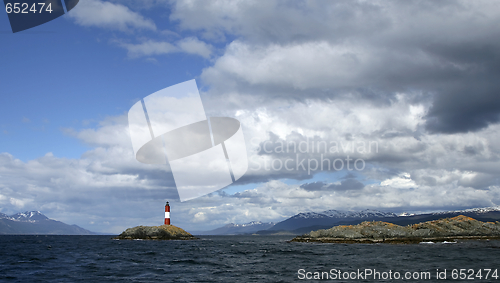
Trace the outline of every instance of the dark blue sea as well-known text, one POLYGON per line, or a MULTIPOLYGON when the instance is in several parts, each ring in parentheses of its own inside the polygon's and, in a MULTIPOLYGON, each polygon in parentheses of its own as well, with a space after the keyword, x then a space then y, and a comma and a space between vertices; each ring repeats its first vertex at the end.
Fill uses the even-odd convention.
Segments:
POLYGON ((182 241, 149 241, 113 240, 111 236, 0 236, 0 282, 292 282, 315 281, 315 277, 323 281, 342 282, 396 282, 400 281, 423 282, 440 282, 444 281, 463 282, 479 281, 484 282, 500 282, 500 250, 500 241, 466 241, 457 243, 435 244, 393 245, 288 243, 290 236, 200 236, 200 240, 182 241), (443 279, 437 279, 437 271, 443 279))

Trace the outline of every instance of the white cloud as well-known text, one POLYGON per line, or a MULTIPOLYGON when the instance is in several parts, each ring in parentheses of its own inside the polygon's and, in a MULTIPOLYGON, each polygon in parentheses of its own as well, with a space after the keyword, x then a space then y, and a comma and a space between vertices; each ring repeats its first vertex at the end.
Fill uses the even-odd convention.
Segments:
POLYGON ((198 55, 204 58, 209 58, 212 52, 212 47, 208 44, 202 41, 201 41, 194 37, 188 37, 178 41, 176 44, 180 50, 181 50, 186 53, 198 55))
POLYGON ((194 216, 193 222, 197 223, 206 221, 206 216, 205 212, 197 212, 194 216))
POLYGON ((256 46, 238 41, 234 41, 228 46, 224 55, 217 60, 213 67, 208 68, 203 71, 202 78, 208 82, 215 84, 219 81, 233 78, 254 85, 281 85, 303 90, 310 88, 326 88, 335 86, 342 87, 351 86, 359 82, 360 75, 364 74, 364 68, 374 60, 373 51, 368 52, 362 48, 354 46, 336 46, 323 41, 315 42, 308 42, 301 44, 293 44, 284 46, 274 44, 267 46, 256 46))
POLYGON ((146 41, 139 44, 134 44, 122 43, 121 46, 127 49, 130 57, 148 56, 165 54, 177 52, 178 48, 170 43, 166 42, 159 42, 151 40, 146 41))
POLYGON ((83 26, 92 26, 125 31, 133 29, 152 30, 156 30, 156 24, 151 20, 145 18, 139 14, 130 10, 129 8, 123 5, 99 0, 86 0, 80 2, 68 15, 75 20, 76 23, 83 26))
POLYGON ((107 117, 98 123, 98 128, 87 128, 77 132, 73 129, 69 128, 64 128, 63 131, 66 134, 77 138, 86 144, 93 146, 108 147, 119 146, 123 148, 131 146, 127 115, 119 115, 121 116, 107 117))
POLYGON ((174 0, 171 19, 177 21, 182 29, 198 31, 208 38, 224 38, 225 34, 241 37, 253 42, 280 42, 284 43, 310 41, 324 39, 333 42, 362 41, 368 40, 372 43, 380 43, 405 38, 407 44, 413 44, 419 41, 437 37, 458 42, 464 39, 481 38, 491 32, 490 28, 499 23, 498 15, 500 11, 495 1, 456 1, 436 4, 431 2, 368 1, 297 1, 292 4, 277 0, 263 1, 240 1, 228 0, 206 1, 174 0), (449 33, 449 29, 460 31, 449 33))
POLYGON ((129 57, 136 57, 149 56, 162 55, 172 53, 176 53, 181 52, 200 56, 204 58, 209 58, 212 52, 212 47, 208 44, 197 39, 192 37, 188 37, 173 43, 152 40, 150 39, 138 44, 124 43, 119 43, 119 45, 127 49, 129 57))
POLYGON ((32 200, 26 199, 22 199, 10 198, 9 202, 14 206, 19 209, 23 209, 25 207, 26 203, 31 203, 34 201, 32 200))
MULTIPOLYGON (((70 17, 74 19, 77 24, 84 26, 93 26, 106 29, 126 31, 137 30, 146 30, 157 31, 156 24, 150 19, 145 18, 137 12, 132 11, 126 6, 121 4, 98 0, 88 0, 82 2, 73 10, 69 13, 70 17)), ((200 40, 196 37, 188 36, 174 42, 169 42, 146 37, 140 37, 141 43, 130 43, 123 39, 115 39, 111 41, 128 50, 128 57, 156 56, 165 54, 181 52, 200 56, 204 58, 210 58, 214 48, 209 44, 200 40)), ((179 36, 177 33, 166 30, 159 32, 164 35, 172 35, 179 36)), ((127 3, 132 6, 138 3, 127 3)))
MULTIPOLYGON (((377 167, 359 172, 359 179, 367 179, 383 185, 367 185, 364 189, 337 191, 301 189, 299 185, 288 185, 280 181, 271 180, 231 196, 214 194, 183 203, 179 203, 173 181, 167 167, 141 164, 135 160, 129 138, 126 116, 109 117, 100 122, 97 127, 72 132, 73 136, 93 147, 79 159, 58 158, 50 154, 24 163, 7 154, 0 154, 0 205, 5 213, 13 213, 23 209, 40 210, 50 217, 98 231, 118 232, 130 226, 158 224, 162 222, 164 199, 171 200, 173 223, 189 230, 208 230, 231 222, 242 223, 255 220, 278 221, 298 213, 297 206, 312 211, 331 209, 377 209, 409 212, 496 205, 500 203, 500 187, 494 183, 500 167, 495 155, 500 126, 474 134, 462 135, 422 136, 420 142, 407 133, 418 129, 420 110, 412 112, 404 94, 392 106, 381 109, 345 101, 326 103, 315 101, 306 104, 295 102, 289 104, 283 109, 283 105, 253 109, 251 104, 233 111, 230 117, 237 113, 250 148, 250 138, 255 137, 260 141, 267 141, 270 130, 285 139, 292 132, 301 129, 304 136, 345 141, 345 133, 352 133, 352 139, 378 139, 381 152, 366 156, 377 167), (467 145, 478 149, 476 153, 462 152, 467 145), (483 159, 490 160, 490 166, 484 167, 483 159), (399 172, 403 167, 411 179, 399 172), (403 133, 387 136, 388 128, 390 133, 403 133), (378 117, 375 121, 364 117, 378 117)), ((270 176, 276 172, 262 170, 246 173, 249 180, 264 176, 270 176)), ((222 101, 219 109, 223 112, 228 109, 222 101)), ((250 156, 256 156, 255 150, 249 150, 250 156)), ((314 157, 317 153, 310 153, 305 157, 314 157)))
POLYGON ((390 179, 385 180, 381 182, 381 186, 387 186, 395 188, 405 188, 409 189, 412 188, 416 188, 418 187, 414 181, 411 178, 410 174, 406 173, 403 173, 399 175, 390 179))

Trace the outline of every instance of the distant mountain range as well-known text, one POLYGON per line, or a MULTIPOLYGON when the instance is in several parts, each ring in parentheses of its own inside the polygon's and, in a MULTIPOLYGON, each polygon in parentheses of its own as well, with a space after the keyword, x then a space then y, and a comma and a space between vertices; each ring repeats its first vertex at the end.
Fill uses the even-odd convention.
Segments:
POLYGON ((254 221, 249 223, 241 224, 235 224, 231 223, 213 230, 207 231, 193 231, 192 234, 195 235, 231 235, 248 234, 252 234, 258 231, 262 230, 266 230, 274 226, 276 224, 272 222, 267 223, 263 223, 259 221, 254 221))
POLYGON ((22 213, 18 213, 10 216, 0 212, 0 234, 6 235, 7 234, 13 235, 28 234, 41 234, 64 235, 93 235, 98 234, 82 228, 76 225, 69 225, 62 222, 50 219, 38 211, 27 211, 22 213))
MULTIPOLYGON (((301 228, 321 226, 327 226, 330 228, 333 226, 358 220, 361 222, 368 220, 376 219, 397 218, 398 216, 393 213, 386 213, 379 211, 369 209, 361 211, 347 211, 329 210, 318 213, 312 212, 300 213, 292 217, 278 223, 269 229, 271 231, 294 231, 301 228)), ((302 231, 295 231, 300 234, 302 231)))
POLYGON ((276 224, 272 223, 263 223, 256 221, 245 224, 229 224, 219 228, 209 231, 195 232, 192 234, 203 235, 225 235, 248 234, 255 234, 266 235, 279 234, 300 235, 312 231, 322 229, 328 229, 334 226, 343 225, 357 225, 364 221, 382 221, 399 225, 406 225, 441 219, 454 217, 460 215, 468 216, 480 221, 500 221, 500 207, 489 207, 487 208, 479 208, 422 214, 413 214, 403 213, 399 215, 392 213, 383 212, 374 210, 352 211, 347 211, 329 210, 321 212, 310 212, 300 213, 276 224))
POLYGON ((315 230, 322 229, 328 229, 334 226, 343 225, 357 225, 364 221, 382 221, 399 225, 406 225, 435 220, 454 217, 460 215, 468 216, 480 221, 500 221, 500 207, 489 207, 487 208, 479 208, 463 210, 441 212, 422 214, 410 214, 404 213, 399 215, 372 210, 366 210, 355 212, 349 212, 330 210, 319 213, 300 213, 290 218, 280 222, 274 226, 266 230, 258 231, 257 234, 279 234, 287 233, 299 235, 315 230))

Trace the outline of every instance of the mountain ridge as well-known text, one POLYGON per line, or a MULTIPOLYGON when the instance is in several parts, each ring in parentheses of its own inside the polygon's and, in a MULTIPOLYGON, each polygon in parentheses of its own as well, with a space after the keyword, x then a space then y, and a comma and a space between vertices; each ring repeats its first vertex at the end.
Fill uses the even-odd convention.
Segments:
POLYGON ((45 235, 43 234, 52 235, 97 235, 97 233, 87 230, 76 225, 70 225, 56 220, 50 219, 39 211, 27 211, 9 215, 0 212, 0 235, 45 235))
POLYGON ((257 231, 256 233, 262 235, 285 233, 296 235, 307 233, 313 230, 324 229, 328 229, 335 226, 344 225, 357 225, 364 221, 382 221, 399 225, 405 225, 414 224, 425 221, 430 221, 445 217, 453 217, 461 214, 482 221, 496 221, 500 220, 500 206, 493 207, 473 208, 469 209, 428 213, 418 214, 412 214, 404 213, 397 215, 391 212, 384 212, 375 210, 347 211, 328 210, 321 212, 308 212, 300 213, 282 221, 277 223, 272 227, 266 230, 257 231))
POLYGON ((192 234, 197 235, 229 235, 248 234, 252 234, 258 231, 268 229, 275 225, 275 222, 270 222, 252 221, 247 223, 242 224, 238 224, 230 223, 218 228, 206 231, 193 231, 192 234))

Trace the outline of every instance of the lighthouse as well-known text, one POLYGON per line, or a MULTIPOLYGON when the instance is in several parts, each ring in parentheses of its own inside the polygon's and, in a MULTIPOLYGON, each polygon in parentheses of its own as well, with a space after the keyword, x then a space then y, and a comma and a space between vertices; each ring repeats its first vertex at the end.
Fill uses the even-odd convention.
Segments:
POLYGON ((170 208, 169 203, 167 200, 165 207, 165 216, 164 225, 170 225, 170 208))

